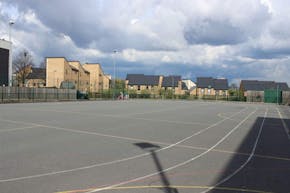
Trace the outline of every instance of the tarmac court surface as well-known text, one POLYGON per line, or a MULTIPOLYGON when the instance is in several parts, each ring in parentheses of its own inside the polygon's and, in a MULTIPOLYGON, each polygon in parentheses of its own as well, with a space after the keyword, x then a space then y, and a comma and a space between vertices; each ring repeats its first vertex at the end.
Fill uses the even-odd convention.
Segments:
POLYGON ((91 193, 95 192, 108 193, 240 193, 246 192, 257 193, 285 193, 290 192, 290 111, 289 107, 270 104, 257 104, 226 102, 218 102, 154 100, 130 100, 126 101, 103 101, 9 104, 0 104, 0 193, 91 193))

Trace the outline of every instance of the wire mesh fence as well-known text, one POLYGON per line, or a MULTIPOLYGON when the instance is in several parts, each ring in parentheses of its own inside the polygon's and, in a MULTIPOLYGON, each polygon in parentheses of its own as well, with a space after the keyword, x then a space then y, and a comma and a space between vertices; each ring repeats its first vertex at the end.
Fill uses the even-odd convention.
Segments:
POLYGON ((61 101, 76 100, 77 98, 77 91, 72 89, 67 89, 47 88, 37 88, 17 87, 0 87, 0 103, 22 102, 32 102, 53 101, 61 101))

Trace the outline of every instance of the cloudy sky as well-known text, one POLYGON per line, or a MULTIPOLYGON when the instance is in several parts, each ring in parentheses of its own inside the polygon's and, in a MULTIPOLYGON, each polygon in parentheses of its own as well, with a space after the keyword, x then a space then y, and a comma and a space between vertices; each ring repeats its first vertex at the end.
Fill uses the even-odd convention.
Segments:
POLYGON ((237 82, 241 79, 253 79, 283 81, 290 83, 290 0, 142 0, 24 0, 0 0, 0 38, 8 39, 9 29, 8 21, 14 19, 15 23, 12 28, 12 39, 15 53, 24 48, 32 53, 35 63, 39 64, 46 57, 64 56, 69 60, 78 60, 82 62, 97 62, 102 64, 105 73, 113 73, 113 58, 115 58, 117 69, 117 76, 123 78, 129 73, 161 74, 166 75, 176 74, 194 80, 199 76, 226 77, 231 82, 237 82), (113 50, 118 50, 117 54, 113 54, 113 50))

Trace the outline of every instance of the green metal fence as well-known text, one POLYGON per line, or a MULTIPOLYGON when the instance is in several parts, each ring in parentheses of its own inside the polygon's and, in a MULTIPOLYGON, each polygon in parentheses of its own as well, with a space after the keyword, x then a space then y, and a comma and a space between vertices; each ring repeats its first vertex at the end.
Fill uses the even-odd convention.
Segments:
POLYGON ((265 90, 264 93, 264 102, 267 103, 274 103, 281 104, 282 102, 282 90, 276 89, 278 90, 265 90))
POLYGON ((36 88, 16 87, 0 87, 0 103, 22 102, 31 102, 52 101, 57 101, 72 100, 76 100, 77 98, 76 90, 70 89, 66 89, 46 88, 36 88))

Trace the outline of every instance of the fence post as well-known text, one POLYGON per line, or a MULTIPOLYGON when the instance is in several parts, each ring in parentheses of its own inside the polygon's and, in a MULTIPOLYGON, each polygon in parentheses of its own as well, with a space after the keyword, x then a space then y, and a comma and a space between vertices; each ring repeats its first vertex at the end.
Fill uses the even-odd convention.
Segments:
POLYGON ((2 102, 3 104, 3 86, 1 87, 2 91, 1 94, 2 102))
POLYGON ((34 102, 34 88, 30 89, 32 90, 32 102, 34 102))
POLYGON ((20 96, 19 87, 17 87, 17 94, 18 102, 20 102, 20 96))

